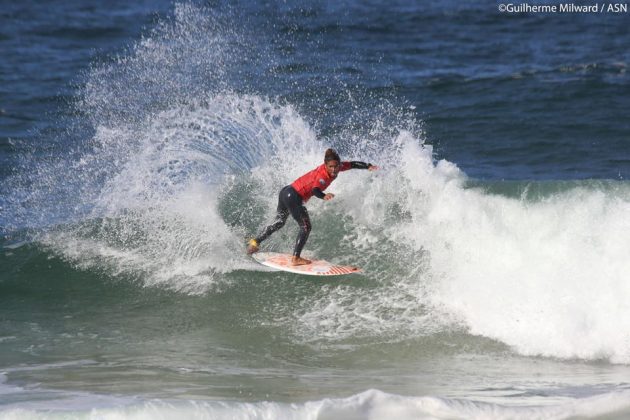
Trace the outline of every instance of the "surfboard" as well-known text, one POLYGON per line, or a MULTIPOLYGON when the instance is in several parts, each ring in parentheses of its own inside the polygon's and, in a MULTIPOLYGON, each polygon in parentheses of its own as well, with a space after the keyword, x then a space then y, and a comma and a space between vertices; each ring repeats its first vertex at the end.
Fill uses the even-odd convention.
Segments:
POLYGON ((324 260, 311 259, 311 264, 296 266, 291 265, 291 259, 292 255, 272 252, 258 252, 251 255, 255 260, 263 265, 279 270, 285 271, 298 274, 320 276, 330 276, 343 275, 361 272, 361 269, 356 267, 336 265, 324 260))

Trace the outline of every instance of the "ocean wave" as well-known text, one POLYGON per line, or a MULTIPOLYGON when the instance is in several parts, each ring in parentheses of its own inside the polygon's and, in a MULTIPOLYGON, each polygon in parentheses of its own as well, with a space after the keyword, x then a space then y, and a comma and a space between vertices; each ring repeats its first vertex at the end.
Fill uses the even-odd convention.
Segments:
MULTIPOLYGON (((306 252, 339 262, 352 262, 366 269, 361 286, 352 281, 324 285, 310 298, 284 305, 272 322, 290 330, 297 342, 334 344, 356 338, 374 341, 402 340, 451 331, 498 340, 522 354, 630 363, 630 330, 628 274, 630 189, 625 181, 616 181, 604 188, 581 182, 534 194, 496 194, 489 185, 476 184, 453 162, 436 159, 418 124, 402 111, 376 117, 371 113, 355 112, 347 125, 324 138, 297 108, 286 101, 233 90, 228 80, 238 75, 230 60, 237 60, 242 37, 205 10, 187 3, 176 5, 174 21, 161 24, 125 56, 89 71, 80 104, 93 129, 82 146, 69 154, 42 161, 33 171, 14 178, 6 207, 7 226, 26 232, 27 239, 82 270, 104 271, 113 276, 132 274, 144 285, 187 294, 211 294, 218 283, 267 275, 242 252, 245 239, 274 217, 277 190, 320 163, 326 146, 338 147, 344 159, 365 159, 383 167, 377 174, 355 171, 342 174, 330 189, 338 195, 332 203, 309 202, 314 228, 306 252)), ((269 249, 288 250, 294 233, 289 226, 265 243, 269 249)))

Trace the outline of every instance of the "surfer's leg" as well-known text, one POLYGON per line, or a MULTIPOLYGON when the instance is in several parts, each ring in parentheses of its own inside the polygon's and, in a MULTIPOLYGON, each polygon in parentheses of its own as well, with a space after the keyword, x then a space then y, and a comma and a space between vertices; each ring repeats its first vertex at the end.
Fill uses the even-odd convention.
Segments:
POLYGON ((308 239, 311 229, 311 225, 310 218, 306 209, 303 205, 298 207, 290 209, 293 217, 298 223, 300 229, 295 243, 292 262, 296 265, 308 264, 311 262, 300 257, 302 250, 308 239))
POLYGON ((268 225, 255 239, 258 244, 263 241, 278 230, 284 226, 288 217, 289 213, 288 209, 285 208, 281 209, 279 204, 277 211, 276 216, 272 224, 268 225))
POLYGON ((286 187, 280 191, 277 209, 276 216, 273 222, 261 231, 261 232, 254 240, 258 245, 272 234, 284 226, 289 214, 289 210, 285 204, 283 198, 283 194, 286 195, 286 187))
POLYGON ((301 252, 308 238, 311 228, 310 218, 306 209, 303 204, 301 196, 290 186, 284 188, 280 198, 280 199, 292 216, 297 222, 300 228, 296 241, 293 254, 292 261, 293 265, 301 265, 308 264, 311 262, 300 257, 301 252))

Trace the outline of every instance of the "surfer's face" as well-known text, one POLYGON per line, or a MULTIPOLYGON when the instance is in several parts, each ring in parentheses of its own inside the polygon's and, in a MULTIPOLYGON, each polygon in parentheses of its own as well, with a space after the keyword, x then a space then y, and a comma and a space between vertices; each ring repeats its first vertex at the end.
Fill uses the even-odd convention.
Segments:
POLYGON ((331 161, 325 163, 325 165, 328 175, 333 178, 336 178, 339 172, 340 168, 340 164, 339 162, 335 160, 331 160, 331 161))

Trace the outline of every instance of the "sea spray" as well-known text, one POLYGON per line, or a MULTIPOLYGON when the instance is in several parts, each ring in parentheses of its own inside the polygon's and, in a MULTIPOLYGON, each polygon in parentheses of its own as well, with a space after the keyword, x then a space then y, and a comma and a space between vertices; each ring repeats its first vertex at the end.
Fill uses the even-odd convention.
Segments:
MULTIPOLYGON (((222 212, 221 203, 231 198, 230 186, 237 178, 249 183, 256 183, 250 171, 256 171, 262 161, 280 153, 307 154, 314 145, 306 142, 309 138, 315 143, 314 136, 307 125, 288 107, 278 107, 261 98, 226 94, 208 98, 199 104, 160 113, 149 123, 114 129, 98 129, 94 138, 96 155, 88 154, 82 158, 84 173, 105 173, 97 197, 90 195, 91 211, 85 219, 53 229, 39 240, 86 267, 105 263, 116 266, 115 272, 145 273, 145 284, 160 284, 180 290, 205 290, 215 277, 214 273, 253 265, 240 253, 246 230, 230 222, 230 215, 257 201, 258 190, 222 212)), ((265 177, 274 189, 280 185, 276 175, 270 173, 265 177)))

